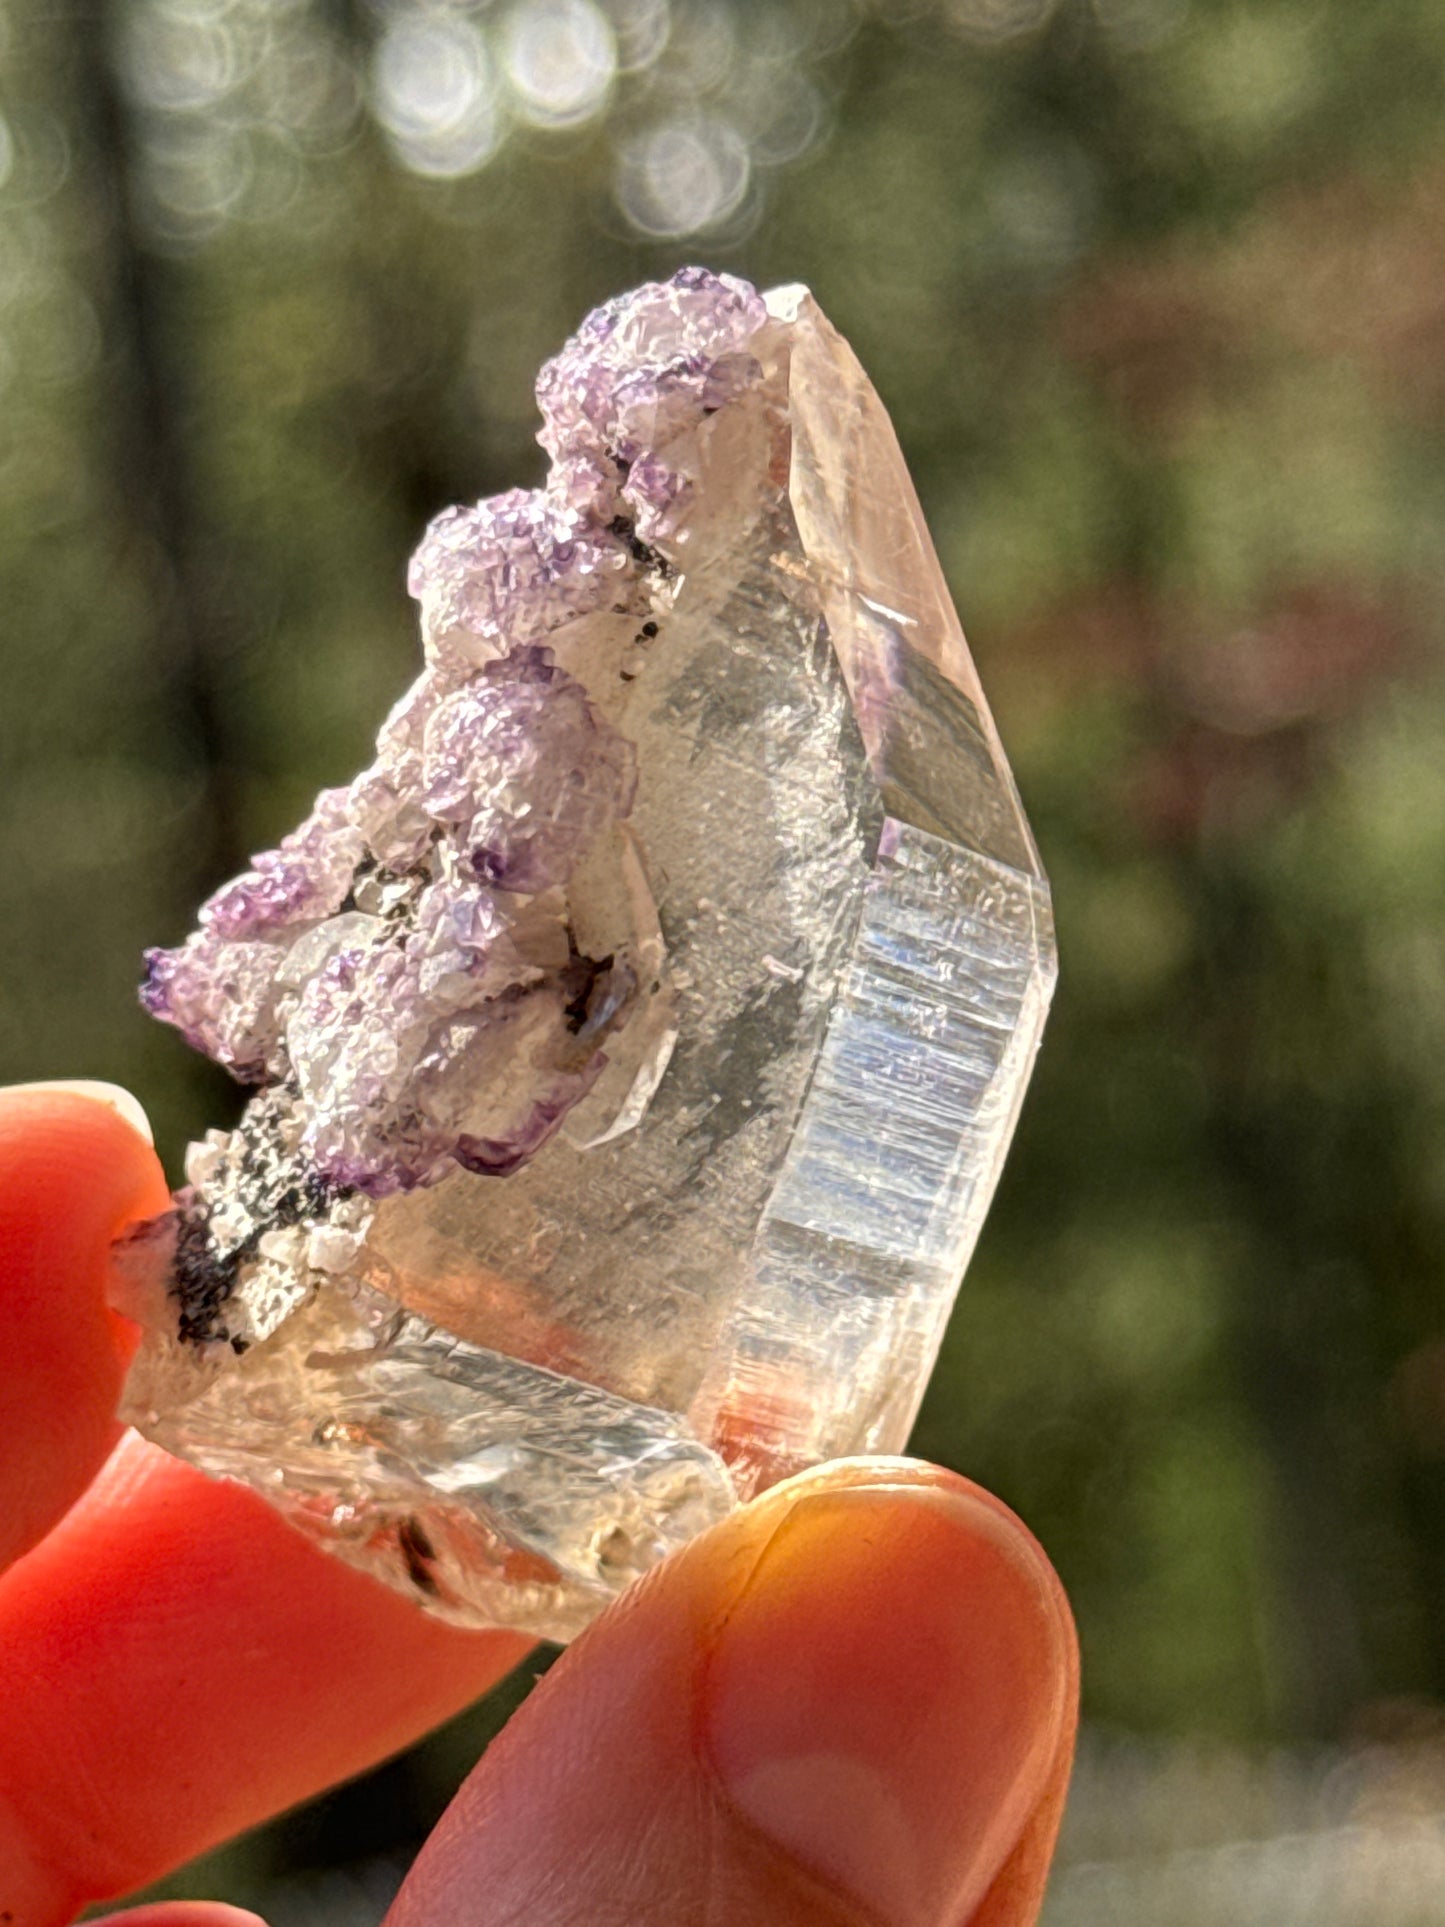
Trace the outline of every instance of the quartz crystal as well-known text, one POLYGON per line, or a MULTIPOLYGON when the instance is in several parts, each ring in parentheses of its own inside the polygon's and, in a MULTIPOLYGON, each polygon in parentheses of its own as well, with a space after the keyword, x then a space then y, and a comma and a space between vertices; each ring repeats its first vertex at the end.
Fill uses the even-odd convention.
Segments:
POLYGON ((567 1637, 636 1574, 760 1487, 833 1454, 902 1447, 1005 1154, 1045 1018, 1055 967, 1048 887, 892 429, 856 358, 800 286, 762 296, 740 280, 691 268, 598 308, 537 380, 549 481, 439 515, 411 563, 426 665, 381 729, 374 763, 206 904, 187 943, 150 954, 142 1001, 254 1090, 238 1126, 192 1146, 174 1209, 124 1242, 116 1302, 145 1325, 123 1411, 145 1434, 212 1473, 249 1481, 318 1541, 448 1618, 567 1637))

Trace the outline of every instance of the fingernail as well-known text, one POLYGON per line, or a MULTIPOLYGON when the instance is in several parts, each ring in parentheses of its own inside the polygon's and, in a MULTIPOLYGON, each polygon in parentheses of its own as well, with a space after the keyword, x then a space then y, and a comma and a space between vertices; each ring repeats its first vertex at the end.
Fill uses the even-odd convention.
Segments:
POLYGON ((702 1732, 711 1763, 735 1812, 813 1876, 891 1927, 926 1927, 964 1917, 979 1903, 1043 1795, 1072 1713, 1072 1634, 1060 1591, 1042 1553, 1005 1508, 962 1484, 843 1488, 800 1495, 772 1529, 735 1609, 719 1632, 703 1679, 702 1732))
POLYGON ((4 1087, 4 1095, 69 1093, 107 1105, 150 1144, 154 1144, 153 1132, 147 1115, 139 1100, 125 1088, 102 1081, 77 1079, 36 1082, 4 1087))

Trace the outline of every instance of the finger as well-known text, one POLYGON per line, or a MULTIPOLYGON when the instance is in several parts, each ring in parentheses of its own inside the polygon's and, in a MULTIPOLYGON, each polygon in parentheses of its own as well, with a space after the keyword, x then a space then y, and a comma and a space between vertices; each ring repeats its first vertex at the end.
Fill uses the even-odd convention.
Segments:
POLYGON ((1060 1585, 1035 1541, 1000 1503, 954 1475, 898 1461, 858 1461, 789 1483, 705 1535, 623 1598, 559 1663, 463 1787, 404 1885, 386 1927, 600 1927, 727 1927, 765 1921, 772 1927, 965 1927, 1022 1927, 1035 1916, 1076 1721, 1077 1665, 1072 1625, 1060 1585))
POLYGON ((211 1480, 131 1435, 56 1530, 0 1582, 0 1650, 5 1656, 5 1716, 0 1726, 0 1903, 16 1927, 56 1927, 84 1904, 133 1891, 219 1841, 396 1751, 473 1700, 522 1657, 529 1643, 517 1635, 456 1631, 315 1548, 246 1487, 211 1480))
POLYGON ((0 1091, 0 1319, 5 1334, 0 1370, 0 1569, 33 1547, 86 1488, 120 1434, 113 1415, 135 1331, 106 1307, 104 1291, 110 1244, 127 1222, 166 1210, 170 1200, 138 1103, 110 1085, 22 1086, 0 1091))
POLYGON ((254 1913, 218 1903, 180 1901, 144 1906, 90 1920, 88 1927, 267 1927, 254 1913))
POLYGON ((1064 1811, 1073 1761, 1074 1735, 1071 1727, 1065 1744, 1060 1747, 1049 1783, 1026 1828, 969 1923, 969 1927, 1028 1927, 1038 1919, 1064 1811))

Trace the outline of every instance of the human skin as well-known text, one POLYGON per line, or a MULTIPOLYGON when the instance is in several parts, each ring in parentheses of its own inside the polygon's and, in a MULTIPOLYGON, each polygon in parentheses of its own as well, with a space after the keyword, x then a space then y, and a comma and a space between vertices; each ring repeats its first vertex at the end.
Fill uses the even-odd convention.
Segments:
MULTIPOLYGON (((1076 1719, 1077 1653, 1066 1598, 1041 1549, 1003 1504, 952 1472, 904 1460, 852 1460, 789 1481, 713 1529, 637 1584, 564 1654, 460 1789, 388 1915, 389 1927, 1017 1927, 1036 1920, 1067 1782, 1076 1719)), ((102 1085, 0 1091, 0 1646, 6 1709, 0 1725, 0 1927, 61 1927, 87 1905, 132 1892, 212 1845, 394 1752, 477 1697, 527 1653, 518 1635, 454 1630, 312 1547, 248 1489, 211 1480, 120 1429, 112 1415, 136 1333, 104 1304, 109 1245, 125 1224, 165 1208, 168 1190, 134 1102, 102 1085)), ((201 1901, 141 1907, 107 1918, 116 1927, 257 1927, 252 1915, 201 1901)))

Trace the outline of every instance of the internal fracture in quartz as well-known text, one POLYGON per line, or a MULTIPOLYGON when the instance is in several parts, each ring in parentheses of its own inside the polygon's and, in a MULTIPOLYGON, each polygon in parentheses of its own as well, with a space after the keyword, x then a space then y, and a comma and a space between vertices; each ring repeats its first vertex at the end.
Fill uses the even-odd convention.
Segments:
POLYGON ((550 480, 438 516, 411 563, 426 666, 381 730, 374 763, 206 904, 187 943, 149 956, 143 1003, 255 1091, 237 1128, 193 1146, 175 1208, 122 1246, 116 1301, 147 1327, 126 1393, 125 1416, 210 1472, 249 1480, 321 1542, 448 1617, 568 1636, 630 1578, 766 1482, 835 1452, 901 1447, 1007 1147, 1053 986, 1049 892, 889 423, 855 359, 801 288, 762 297, 741 281, 691 268, 597 309, 537 380, 550 480))

